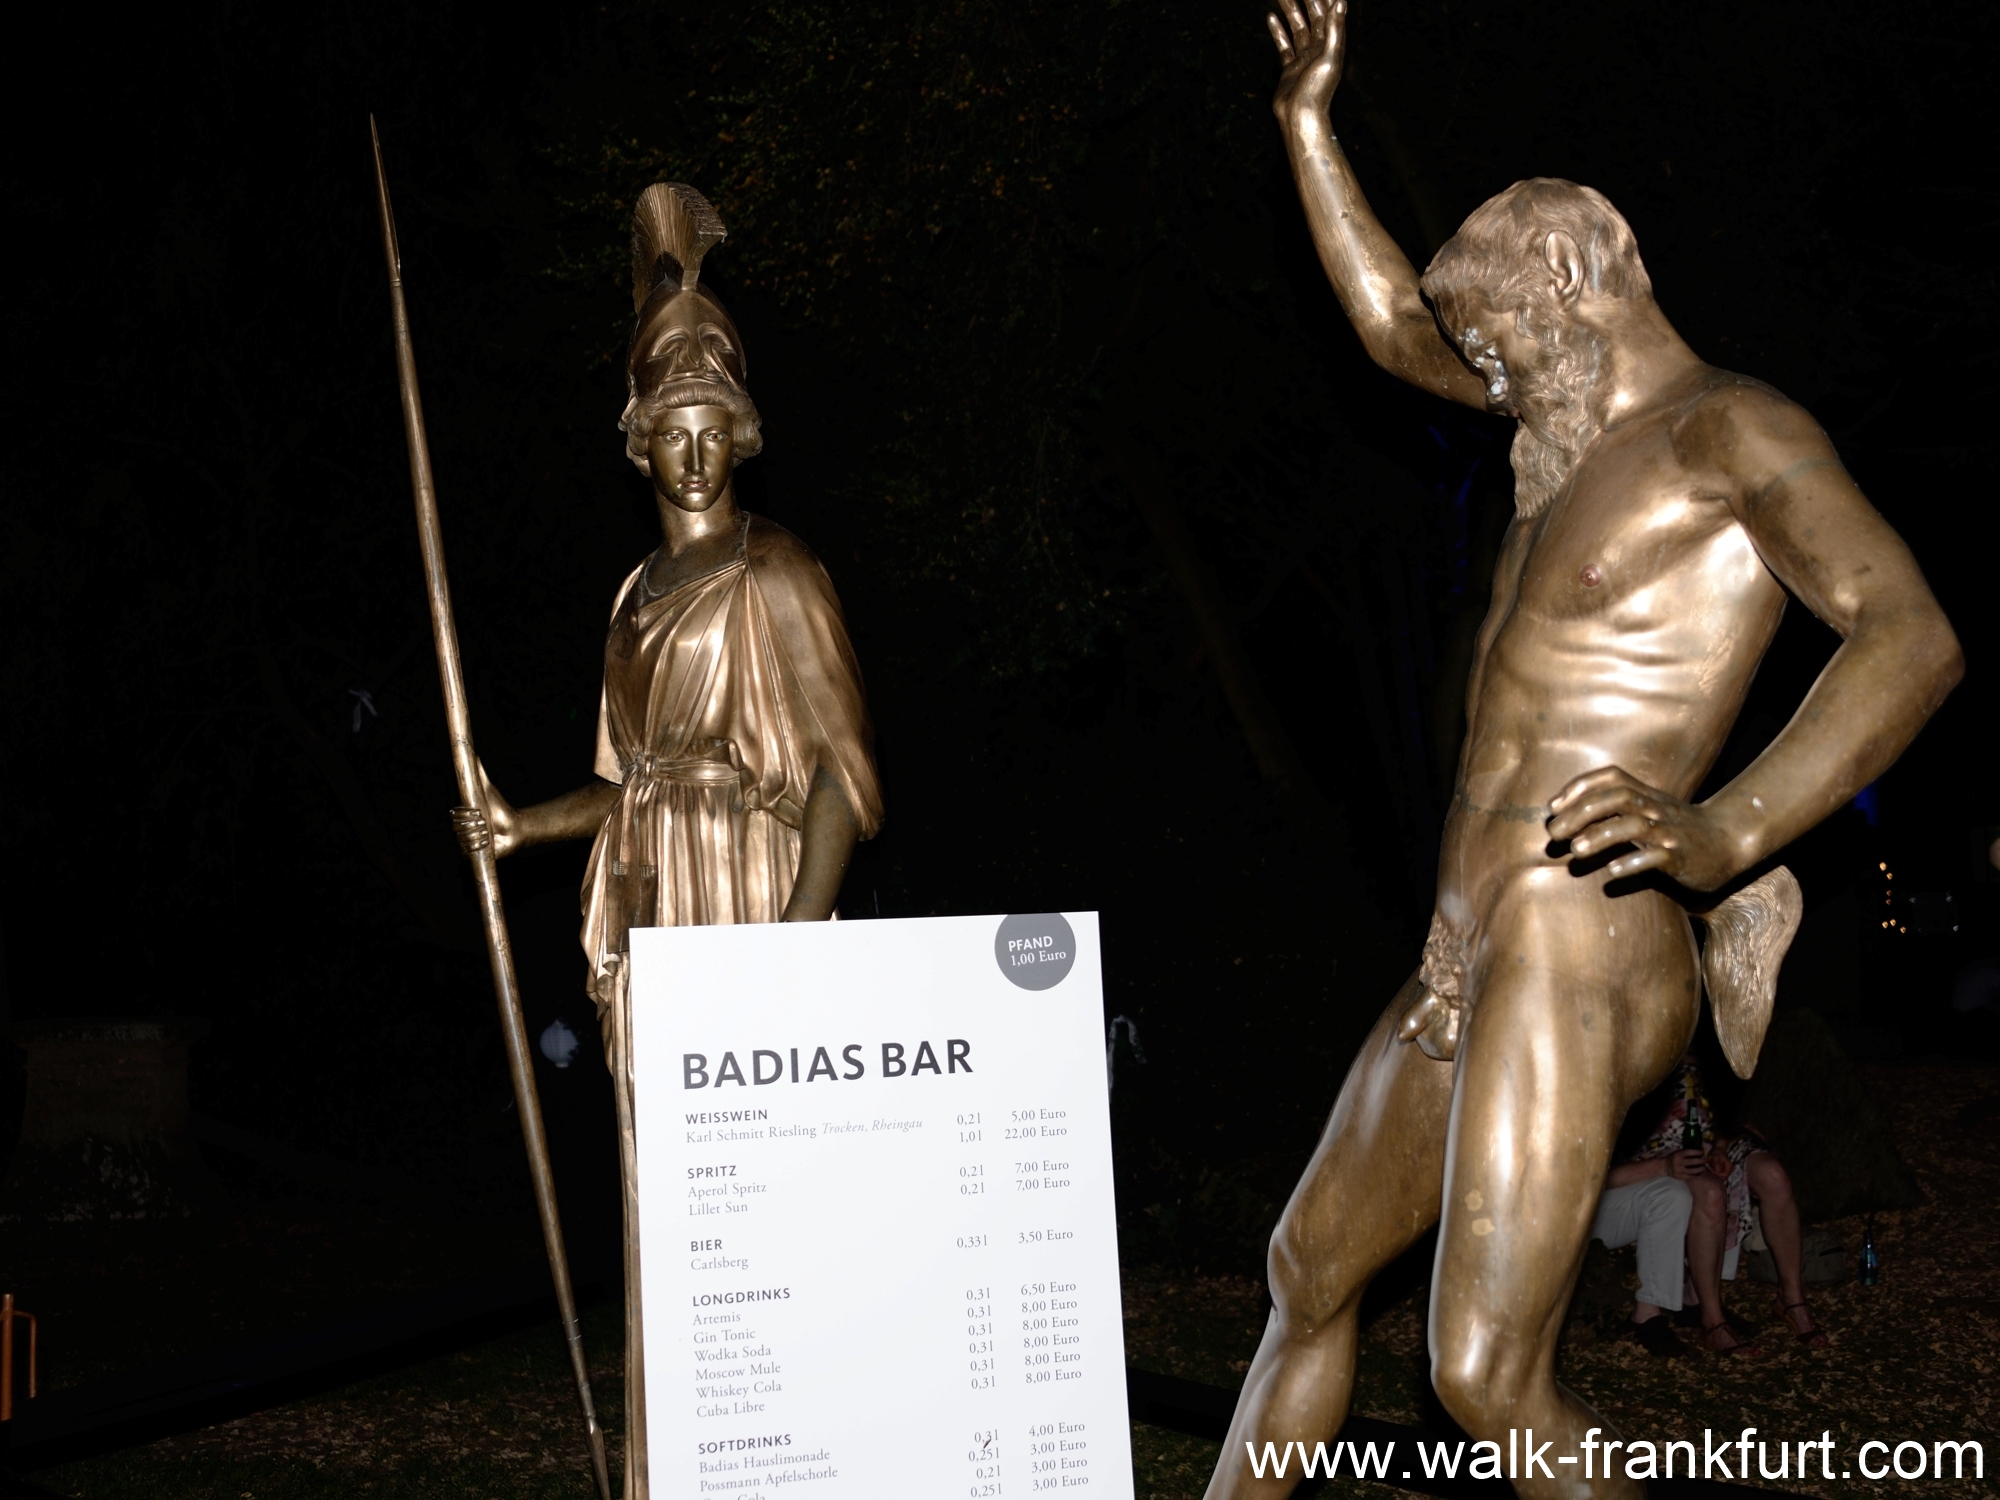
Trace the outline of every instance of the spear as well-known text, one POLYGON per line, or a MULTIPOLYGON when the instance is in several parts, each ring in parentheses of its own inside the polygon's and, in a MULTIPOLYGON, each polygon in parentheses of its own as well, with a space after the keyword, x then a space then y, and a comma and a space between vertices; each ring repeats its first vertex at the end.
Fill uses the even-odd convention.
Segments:
MULTIPOLYGON (((602 1500, 611 1500, 604 1440, 594 1408, 524 1020, 494 852, 489 842, 472 853, 484 931, 515 1097, 528 1157, 545 1245, 584 1418, 597 1488, 602 1500)), ((401 401, 435 643, 461 806, 481 806, 468 705, 443 552, 440 523, 402 281, 400 254, 378 134, 373 115, 369 117, 381 222, 390 285, 401 401)))

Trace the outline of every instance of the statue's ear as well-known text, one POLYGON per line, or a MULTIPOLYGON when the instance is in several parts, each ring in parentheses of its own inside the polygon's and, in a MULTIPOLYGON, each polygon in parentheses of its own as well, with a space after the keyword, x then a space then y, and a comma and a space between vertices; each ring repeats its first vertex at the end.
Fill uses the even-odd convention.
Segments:
POLYGON ((1551 290, 1557 301, 1566 304, 1574 302, 1583 288, 1585 271, 1582 254, 1574 239, 1563 230, 1551 230, 1546 237, 1543 248, 1544 259, 1551 275, 1551 290))

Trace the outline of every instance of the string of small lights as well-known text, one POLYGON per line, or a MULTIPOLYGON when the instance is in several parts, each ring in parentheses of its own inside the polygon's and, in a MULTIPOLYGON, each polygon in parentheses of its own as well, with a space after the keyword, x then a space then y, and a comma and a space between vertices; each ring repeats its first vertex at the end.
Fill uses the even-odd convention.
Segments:
POLYGON ((1878 862, 1878 870, 1882 873, 1885 883, 1883 891, 1883 903, 1888 914, 1881 924, 1881 928, 1907 935, 1908 927, 1897 919, 1894 909, 1893 873, 1885 862, 1878 862))

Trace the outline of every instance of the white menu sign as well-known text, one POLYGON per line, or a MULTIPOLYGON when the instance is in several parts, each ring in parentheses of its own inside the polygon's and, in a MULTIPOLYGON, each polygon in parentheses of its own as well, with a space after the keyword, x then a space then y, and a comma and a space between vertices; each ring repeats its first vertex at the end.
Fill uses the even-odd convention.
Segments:
POLYGON ((655 1495, 867 1500, 1071 1494, 1096 1500, 1130 1500, 1132 1491, 1096 914, 1079 913, 635 930, 630 936, 650 1486, 655 1495))

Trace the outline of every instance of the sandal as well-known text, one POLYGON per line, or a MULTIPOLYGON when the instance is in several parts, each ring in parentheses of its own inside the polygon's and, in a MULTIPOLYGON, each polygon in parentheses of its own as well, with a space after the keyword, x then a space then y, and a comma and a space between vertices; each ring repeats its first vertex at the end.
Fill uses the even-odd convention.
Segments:
MULTIPOLYGON (((1725 1310, 1723 1319, 1739 1339, 1745 1342, 1754 1342, 1760 1331, 1760 1325, 1738 1316, 1732 1312, 1725 1310)), ((1685 1306, 1681 1311, 1666 1315, 1671 1317, 1676 1327, 1697 1331, 1703 1329, 1700 1304, 1696 1303, 1685 1306)))
POLYGON ((1782 1313, 1788 1326, 1801 1345, 1809 1349, 1824 1349, 1830 1347, 1830 1340, 1814 1321, 1805 1301, 1792 1304, 1781 1304, 1782 1313), (1791 1316, 1793 1311, 1803 1311, 1811 1326, 1801 1333, 1791 1316))
POLYGON ((1763 1352, 1758 1345, 1738 1337, 1728 1320, 1704 1329, 1701 1338, 1701 1347, 1709 1353, 1745 1359, 1761 1358, 1763 1352), (1730 1342, 1718 1344, 1717 1336, 1726 1337, 1730 1342))

